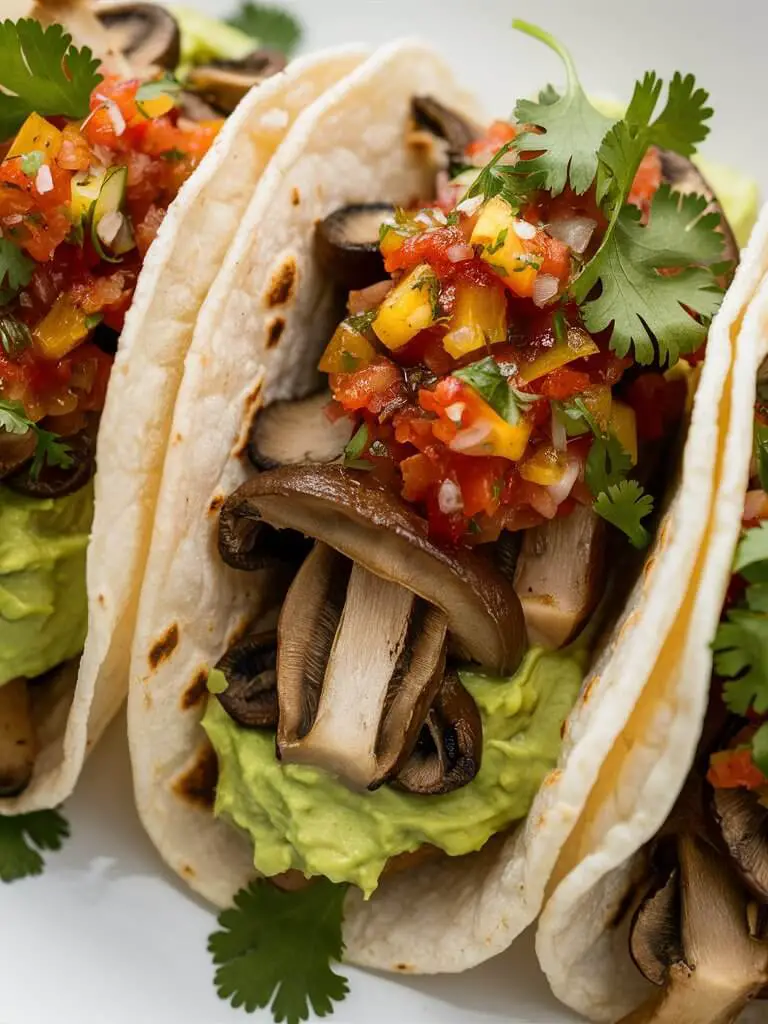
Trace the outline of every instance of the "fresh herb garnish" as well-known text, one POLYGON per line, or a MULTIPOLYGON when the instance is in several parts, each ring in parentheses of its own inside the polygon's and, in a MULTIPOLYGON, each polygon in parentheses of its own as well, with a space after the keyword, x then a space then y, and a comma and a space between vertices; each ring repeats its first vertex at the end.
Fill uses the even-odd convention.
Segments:
MULTIPOLYGON (((760 484, 763 490, 768 492, 768 426, 757 422, 755 430, 755 453, 760 484)), ((2 328, 0 323, 0 333, 2 328)))
POLYGON ((84 321, 85 327, 89 330, 91 330, 98 326, 104 319, 103 314, 99 313, 93 313, 95 314, 86 315, 84 321))
POLYGON ((263 47, 275 49, 289 57, 300 42, 303 30, 299 21, 284 10, 246 1, 235 16, 227 22, 253 38, 263 47))
POLYGON ((369 470, 373 468, 372 462, 360 458, 368 446, 369 440, 369 432, 368 427, 364 422, 358 429, 346 446, 344 450, 343 463, 346 468, 369 470))
POLYGON ((563 345, 567 343, 567 337, 568 325, 564 314, 561 310, 557 310, 552 317, 552 324, 554 336, 556 341, 559 345, 563 345))
POLYGON ((17 401, 0 400, 0 427, 12 434, 24 434, 31 429, 37 436, 37 445, 30 471, 31 478, 36 480, 45 465, 69 468, 73 461, 70 447, 56 434, 42 428, 28 418, 21 403, 17 401))
POLYGON ((58 851, 70 833, 68 822, 56 810, 45 810, 22 815, 7 817, 0 816, 0 881, 7 883, 23 878, 41 874, 45 865, 41 851, 58 851))
POLYGON ((430 269, 424 271, 415 283, 411 286, 413 291, 421 291, 426 289, 428 294, 431 307, 433 321, 439 321, 442 317, 443 312, 440 304, 441 290, 440 281, 434 272, 430 269))
POLYGON ((346 323, 350 328, 358 333, 363 334, 369 330, 377 317, 378 311, 374 309, 361 314, 351 315, 346 318, 346 323))
POLYGON ((0 238, 0 304, 5 304, 17 295, 19 291, 29 283, 35 268, 35 263, 24 254, 16 245, 4 238, 0 238))
POLYGON ((538 156, 517 164, 516 173, 524 181, 527 191, 543 189, 555 196, 561 193, 569 182, 575 194, 584 194, 594 181, 598 165, 598 152, 606 134, 614 122, 594 108, 582 89, 570 52, 545 30, 524 21, 514 20, 513 27, 543 42, 560 56, 565 66, 567 81, 565 92, 561 96, 550 86, 539 96, 539 101, 521 100, 514 109, 518 123, 540 127, 544 134, 527 131, 520 134, 514 142, 514 149, 520 153, 537 152, 538 156))
POLYGON ((32 344, 32 338, 29 329, 24 323, 18 320, 9 312, 0 311, 0 343, 6 354, 12 358, 16 358, 32 344))
POLYGON ((502 231, 500 231, 493 243, 485 245, 484 249, 487 254, 492 255, 499 251, 503 246, 507 238, 509 229, 505 227, 502 231))
POLYGON ((0 138, 12 137, 30 113, 35 112, 45 117, 59 115, 77 119, 88 115, 91 94, 102 78, 98 71, 99 62, 87 47, 79 49, 72 45, 72 39, 59 24, 54 24, 44 29, 37 20, 21 19, 16 21, 6 20, 0 24, 0 138))
POLYGON ((144 82, 140 85, 136 93, 136 97, 137 103, 150 100, 162 95, 176 96, 182 89, 182 85, 174 75, 166 72, 162 77, 144 82))
POLYGON ((182 151, 176 148, 172 148, 159 153, 162 159, 170 163, 176 163, 186 159, 186 154, 182 151))
POLYGON ((523 392, 510 385, 498 364, 492 357, 489 356, 454 372, 453 375, 472 387, 491 408, 508 423, 515 425, 519 423, 521 416, 529 406, 540 400, 541 396, 523 392))
POLYGON ((333 1012, 333 1003, 343 1000, 348 992, 348 979, 332 971, 331 964, 341 960, 344 948, 342 936, 343 904, 347 887, 319 878, 306 888, 290 892, 282 891, 265 879, 256 880, 236 895, 233 908, 223 911, 218 920, 222 930, 209 937, 209 949, 216 967, 215 983, 220 997, 249 1012, 270 1006, 275 1021, 297 1024, 308 1019, 310 1008, 319 1018, 333 1012))
MULTIPOLYGON (((752 709, 760 714, 768 713, 768 520, 744 533, 738 545, 733 570, 745 577, 749 584, 740 605, 729 610, 725 621, 720 623, 713 645, 716 672, 727 681, 724 687, 725 703, 735 713, 744 716, 752 709)), ((764 725, 753 738, 752 754, 756 764, 764 773, 768 774, 768 735, 764 725)))
POLYGON ((623 480, 617 484, 611 485, 596 498, 593 507, 596 513, 626 534, 633 546, 640 549, 646 547, 650 539, 648 531, 642 524, 642 520, 653 512, 653 498, 644 492, 642 487, 635 480, 623 480))
POLYGON ((21 155, 20 160, 20 165, 23 173, 29 177, 35 177, 45 161, 45 153, 39 150, 32 150, 21 155))
POLYGON ((504 144, 478 174, 461 203, 479 196, 486 201, 498 196, 505 200, 516 212, 525 199, 525 188, 516 172, 515 167, 508 163, 501 162, 514 146, 514 139, 504 144))

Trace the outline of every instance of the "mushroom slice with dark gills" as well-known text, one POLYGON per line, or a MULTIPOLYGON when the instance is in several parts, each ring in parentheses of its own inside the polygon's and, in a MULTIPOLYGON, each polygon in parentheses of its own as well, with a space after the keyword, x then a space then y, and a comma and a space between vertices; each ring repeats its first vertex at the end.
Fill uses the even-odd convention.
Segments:
POLYGON ((768 810, 761 802, 757 793, 741 788, 725 789, 717 788, 713 790, 712 807, 714 816, 733 864, 750 890, 763 902, 768 903, 768 810))
POLYGON ((380 248, 380 226, 394 216, 394 207, 385 203, 350 205, 335 211, 317 225, 315 233, 315 246, 318 259, 326 273, 338 283, 348 290, 357 290, 365 288, 387 277, 380 248))
POLYGON ((33 463, 28 462, 7 477, 3 482, 10 488, 18 493, 37 498, 59 498, 75 493, 86 485, 91 479, 95 470, 95 424, 74 435, 62 439, 66 449, 66 463, 62 465, 54 465, 46 464, 36 470, 33 463))
POLYGON ((515 671, 526 648, 526 632, 520 602, 511 582, 484 556, 466 549, 443 549, 428 538, 427 524, 394 493, 367 474, 336 465, 287 466, 261 474, 246 482, 228 498, 221 512, 220 548, 230 549, 234 539, 241 553, 258 549, 260 532, 267 527, 295 531, 324 542, 368 570, 371 575, 397 584, 445 612, 452 641, 460 656, 472 659, 490 671, 505 674, 515 671))
POLYGON ((444 140, 448 146, 449 159, 452 165, 464 163, 464 151, 469 144, 482 136, 483 132, 479 126, 462 115, 452 110, 431 96, 423 96, 412 99, 411 110, 413 119, 417 126, 444 140))
POLYGON ((232 646, 214 667, 224 674, 228 688, 216 696, 230 718, 247 728, 273 728, 277 726, 278 712, 276 683, 277 679, 277 636, 275 629, 258 633, 249 634, 232 646))
POLYGON ((332 462, 341 456, 353 433, 354 425, 351 419, 345 416, 332 422, 326 415, 325 410, 332 397, 327 390, 303 399, 277 402, 260 411, 253 421, 249 436, 248 453, 251 462, 258 470, 269 470, 285 465, 332 462))
POLYGON ((103 0, 98 5, 94 5, 94 12, 101 24, 107 31, 115 49, 127 59, 132 69, 165 68, 172 70, 177 67, 180 57, 181 34, 176 19, 168 9, 154 3, 132 3, 121 0, 103 0))
POLYGON ((286 762, 308 763, 342 777, 351 786, 373 789, 391 776, 412 750, 444 675, 447 626, 445 614, 397 584, 375 576, 320 542, 304 563, 290 589, 280 617, 278 655, 278 690, 280 714, 277 738, 279 756, 286 762))
POLYGON ((703 838, 690 832, 675 837, 678 867, 672 870, 663 886, 641 905, 634 919, 630 947, 635 962, 648 979, 661 987, 660 993, 622 1020, 621 1024, 731 1024, 768 981, 768 929, 762 915, 752 913, 749 896, 727 859, 703 838))
POLYGON ((187 77, 187 87, 220 112, 226 114, 232 113, 240 101, 250 89, 283 70, 287 64, 284 55, 274 50, 259 49, 238 60, 214 60, 191 69, 187 77))

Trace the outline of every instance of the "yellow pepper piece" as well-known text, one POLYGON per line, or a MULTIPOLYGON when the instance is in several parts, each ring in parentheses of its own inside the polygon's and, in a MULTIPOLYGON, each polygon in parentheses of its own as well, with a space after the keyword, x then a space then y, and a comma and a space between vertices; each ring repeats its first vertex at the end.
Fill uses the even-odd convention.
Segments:
POLYGON ((631 407, 615 399, 612 404, 608 426, 609 432, 615 435, 625 451, 629 454, 633 466, 637 464, 638 458, 638 444, 635 412, 631 407))
POLYGON ((520 465, 519 470, 520 476, 527 481, 544 486, 549 486, 559 482, 565 471, 565 460, 562 454, 553 447, 546 445, 538 449, 520 465))
POLYGON ((505 293, 499 289, 483 287, 472 283, 462 283, 457 286, 456 304, 448 333, 443 340, 444 349, 454 358, 458 359, 477 349, 506 340, 507 332, 506 302, 505 293))
POLYGON ((431 326, 436 320, 436 300, 439 287, 439 282, 434 272, 428 264, 421 264, 408 274, 386 297, 380 307, 377 317, 372 326, 374 331, 381 341, 391 350, 396 350, 406 344, 421 331, 431 326))
POLYGON ((318 367, 321 372, 328 373, 348 373, 369 365, 376 357, 376 351, 366 338, 344 321, 337 328, 320 361, 318 367))
POLYGON ((166 93, 162 93, 151 98, 143 100, 137 100, 136 105, 140 115, 140 119, 152 119, 160 117, 164 115, 174 108, 176 104, 172 96, 166 93))
POLYGON ((525 249, 524 237, 536 234, 533 226, 515 216, 512 209, 506 201, 496 196, 483 207, 471 237, 471 244, 483 246, 480 257, 495 270, 509 289, 521 297, 531 297, 538 270, 538 260, 525 249))
POLYGON ((89 332, 86 316, 81 309, 73 304, 67 295, 60 295, 46 316, 33 332, 34 346, 41 357, 50 360, 57 360, 62 358, 84 341, 89 332))
POLYGON ((531 382, 577 359, 593 355, 599 352, 598 347, 587 332, 579 328, 568 328, 566 339, 543 351, 532 362, 520 364, 519 373, 524 382, 531 382))
POLYGON ((598 385, 583 392, 578 396, 584 403, 590 413, 602 430, 606 430, 610 421, 612 402, 611 388, 606 385, 598 385))
POLYGON ((467 455, 478 456, 496 456, 517 462, 525 453, 532 430, 532 424, 522 417, 517 424, 510 424, 500 416, 483 400, 477 399, 481 404, 482 412, 473 421, 473 425, 467 429, 474 430, 476 426, 485 425, 490 427, 490 431, 485 437, 470 448, 457 448, 453 442, 449 446, 467 455))
POLYGON ((76 224, 88 215, 92 206, 98 198, 104 181, 106 170, 95 173, 89 171, 79 172, 74 175, 71 181, 70 194, 70 209, 73 220, 76 224))
POLYGON ((45 162, 49 164, 55 159, 61 149, 62 141, 62 132, 45 119, 36 113, 31 113, 20 129, 7 154, 8 158, 20 156, 33 151, 42 152, 45 156, 45 162))

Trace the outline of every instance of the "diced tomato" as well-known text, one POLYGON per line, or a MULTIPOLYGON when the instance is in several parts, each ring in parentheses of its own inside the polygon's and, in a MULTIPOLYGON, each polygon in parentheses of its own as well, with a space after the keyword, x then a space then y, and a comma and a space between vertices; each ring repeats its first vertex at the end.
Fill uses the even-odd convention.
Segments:
POLYGON ((151 204, 143 218, 136 224, 135 231, 135 237, 140 254, 144 256, 154 240, 165 217, 166 210, 162 207, 151 204))
POLYGON ((402 370, 389 360, 383 359, 351 373, 331 375, 331 386, 335 399, 348 411, 367 409, 372 412, 377 413, 381 411, 387 399, 393 397, 393 391, 403 383, 402 370))
POLYGON ((570 259, 570 250, 566 244, 551 236, 545 231, 539 230, 532 240, 525 242, 525 249, 541 259, 540 274, 554 276, 564 283, 569 278, 571 266, 570 259))
POLYGON ((710 758, 710 765, 707 775, 707 779, 714 788, 735 788, 758 789, 768 784, 768 779, 754 763, 750 747, 739 747, 734 749, 715 753, 710 758))
POLYGON ((518 127, 503 121, 494 121, 483 137, 470 143, 465 150, 466 157, 476 163, 486 162, 492 158, 502 146, 516 137, 518 127))
POLYGON ((435 445, 435 439, 432 429, 434 420, 421 416, 417 410, 410 409, 404 412, 396 414, 393 421, 396 441, 402 444, 409 444, 421 451, 435 445))
POLYGON ((651 146, 644 156, 634 180, 628 198, 628 202, 646 210, 661 184, 662 180, 662 165, 659 150, 651 146))
POLYGON ((457 455, 451 462, 462 494, 465 515, 471 518, 483 512, 493 517, 499 507, 503 488, 504 476, 508 463, 502 459, 490 457, 473 457, 457 455))
POLYGON ((571 369, 566 366, 554 370, 539 380, 534 382, 534 387, 537 392, 545 397, 556 400, 563 401, 585 391, 592 384, 588 374, 571 369))
POLYGON ((436 485, 439 478, 439 471, 434 462, 421 452, 402 461, 399 466, 403 480, 403 497, 407 500, 413 502, 420 502, 425 500, 431 488, 436 485))
POLYGON ((465 244, 465 237, 459 226, 449 226, 429 230, 405 239, 401 246, 386 256, 385 268, 389 274, 412 269, 422 263, 429 263, 438 274, 445 274, 454 266, 446 253, 452 246, 465 244))

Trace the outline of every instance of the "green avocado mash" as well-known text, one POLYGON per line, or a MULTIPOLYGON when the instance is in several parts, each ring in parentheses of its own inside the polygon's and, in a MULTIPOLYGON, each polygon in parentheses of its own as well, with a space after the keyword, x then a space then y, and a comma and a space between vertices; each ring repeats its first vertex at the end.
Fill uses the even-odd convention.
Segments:
POLYGON ((36 677, 79 653, 85 640, 87 621, 85 559, 93 508, 93 488, 87 487, 73 495, 55 500, 24 497, 0 486, 0 685, 19 676, 36 677))
MULTIPOLYGON (((429 843, 455 856, 480 849, 492 835, 525 816, 544 777, 556 764, 561 742, 561 727, 578 694, 584 671, 577 657, 535 649, 529 652, 514 677, 503 679, 463 671, 461 679, 474 698, 483 719, 483 757, 480 772, 470 784, 452 793, 434 797, 405 794, 385 785, 374 792, 356 793, 323 771, 302 765, 283 765, 275 759, 274 733, 243 729, 226 714, 217 700, 210 699, 203 724, 217 754, 220 768, 215 813, 227 818, 252 835, 255 867, 267 877, 295 868, 307 875, 323 875, 332 881, 354 883, 370 897, 389 858, 429 843)), ((220 673, 212 672, 213 690, 220 682, 220 673)))
POLYGON ((259 45, 258 41, 235 27, 221 20, 206 15, 196 10, 182 6, 173 7, 172 12, 176 17, 181 33, 181 47, 180 64, 176 71, 177 77, 182 80, 191 67, 203 64, 215 59, 239 60, 255 50, 259 45))

